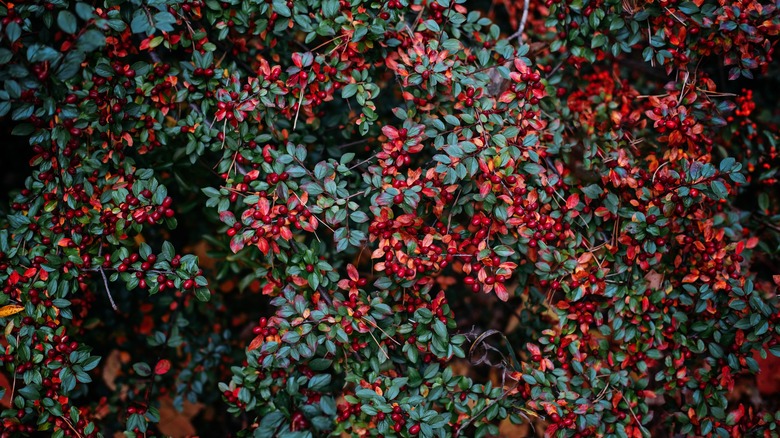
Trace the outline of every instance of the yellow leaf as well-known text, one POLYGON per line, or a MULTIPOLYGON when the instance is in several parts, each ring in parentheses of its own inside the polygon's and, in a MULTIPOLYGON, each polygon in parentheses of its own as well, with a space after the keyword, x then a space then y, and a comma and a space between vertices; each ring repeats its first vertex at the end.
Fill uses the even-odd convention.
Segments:
POLYGON ((18 313, 24 310, 24 306, 19 305, 15 304, 10 304, 0 308, 0 318, 4 318, 18 313))
POLYGON ((4 334, 7 336, 11 334, 13 330, 14 326, 14 322, 12 319, 7 325, 4 331, 4 334))

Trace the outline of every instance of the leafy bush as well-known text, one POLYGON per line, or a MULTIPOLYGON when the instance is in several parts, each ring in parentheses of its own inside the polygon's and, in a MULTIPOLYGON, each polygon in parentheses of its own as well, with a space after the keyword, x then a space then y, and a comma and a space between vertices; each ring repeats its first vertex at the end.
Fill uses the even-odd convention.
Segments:
POLYGON ((58 0, 0 5, 0 114, 30 146, 16 151, 29 157, 30 172, 0 220, 0 321, 5 331, 0 363, 8 380, 2 412, 3 436, 45 431, 55 436, 162 435, 161 406, 206 403, 212 419, 196 418, 204 433, 255 436, 495 436, 501 420, 539 425, 554 436, 751 435, 779 436, 780 415, 732 395, 736 381, 756 374, 768 351, 779 356, 777 278, 770 275, 778 259, 777 102, 770 93, 778 76, 772 53, 780 19, 774 2, 649 1, 496 2, 486 10, 462 0, 325 1, 151 0, 73 2, 58 0), (508 22, 488 18, 502 7, 510 12, 508 22))

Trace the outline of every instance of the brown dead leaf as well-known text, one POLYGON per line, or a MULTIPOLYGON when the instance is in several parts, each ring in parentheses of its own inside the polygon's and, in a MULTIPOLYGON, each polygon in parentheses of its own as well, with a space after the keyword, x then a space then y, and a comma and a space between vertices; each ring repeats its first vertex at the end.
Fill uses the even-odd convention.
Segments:
POLYGON ((0 372, 0 389, 5 389, 5 393, 2 399, 0 399, 0 405, 7 408, 11 408, 11 393, 12 385, 5 374, 0 372))
POLYGON ((774 395, 780 393, 780 359, 772 354, 768 354, 766 359, 762 359, 757 353, 754 356, 759 365, 760 371, 756 378, 757 388, 761 394, 770 395, 774 395))
POLYGON ((499 425, 499 436, 507 438, 514 438, 527 437, 532 436, 529 425, 527 423, 519 424, 521 425, 514 424, 507 418, 502 421, 499 425))
POLYGON ((115 381, 118 374, 121 370, 121 355, 120 350, 114 349, 107 356, 102 369, 102 377, 105 383, 112 391, 116 390, 116 385, 115 381))
POLYGON ((461 376, 468 376, 471 370, 471 365, 465 360, 455 360, 451 365, 452 370, 454 375, 461 376))
POLYGON ((204 405, 200 403, 193 404, 185 400, 183 406, 182 412, 177 411, 174 407, 172 398, 165 396, 160 401, 160 421, 158 425, 160 431, 163 435, 175 438, 195 435, 197 432, 190 421, 203 409, 204 405))
POLYGON ((207 255, 207 252, 211 250, 210 246, 205 240, 201 240, 200 242, 196 244, 189 247, 184 248, 185 253, 193 253, 198 256, 199 262, 200 267, 206 269, 214 269, 217 260, 207 255))
POLYGON ((647 282, 650 289, 654 291, 659 290, 663 284, 664 276, 654 270, 650 270, 644 277, 647 282))

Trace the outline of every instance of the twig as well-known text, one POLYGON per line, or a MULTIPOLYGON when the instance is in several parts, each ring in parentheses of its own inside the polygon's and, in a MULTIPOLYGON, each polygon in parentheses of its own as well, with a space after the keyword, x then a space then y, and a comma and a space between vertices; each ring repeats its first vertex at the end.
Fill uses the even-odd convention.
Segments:
POLYGON ((102 267, 103 266, 98 266, 97 270, 99 271, 101 275, 104 282, 105 289, 111 305, 114 311, 118 311, 118 308, 113 298, 109 287, 109 283, 106 275, 102 267))
POLYGON ((684 97, 685 93, 685 88, 686 88, 690 73, 687 71, 685 71, 685 74, 681 92, 678 98, 678 102, 677 105, 679 106, 684 97))
POLYGON ((64 415, 58 417, 63 420, 70 428, 76 435, 77 437, 82 438, 83 436, 73 425, 69 419, 64 415))
POLYGON ((462 187, 458 190, 458 194, 451 208, 448 216, 447 229, 447 234, 449 234, 452 216, 454 207, 456 206, 459 200, 459 198, 462 192, 462 187))
POLYGON ((664 9, 674 18, 684 26, 687 27, 686 23, 683 20, 676 16, 676 14, 667 7, 664 9))
POLYGON ((351 146, 357 145, 368 141, 368 139, 361 139, 359 140, 358 140, 347 143, 337 146, 336 147, 336 148, 341 149, 351 146))
POLYGON ((666 162, 665 162, 658 167, 653 174, 652 179, 651 177, 651 182, 654 183, 655 181, 656 176, 660 169, 669 164, 670 162, 668 161, 666 162))
POLYGON ((739 95, 732 93, 725 93, 707 90, 696 86, 696 90, 700 91, 707 95, 710 95, 718 97, 735 97, 739 95))
POLYGON ((526 25, 529 11, 530 4, 530 0, 524 0, 524 5, 523 12, 519 26, 517 31, 508 37, 509 40, 513 39, 517 37, 518 43, 522 43, 522 34, 526 25))
POLYGON ((505 398, 508 394, 519 386, 519 381, 510 389, 505 391, 497 398, 490 403, 486 403, 485 407, 473 416, 468 419, 465 423, 461 425, 457 432, 456 431, 455 437, 459 437, 462 431, 474 421, 480 417, 484 412, 496 403, 500 402, 501 400, 505 398))
POLYGON ((389 339, 401 347, 401 343, 396 340, 392 337, 374 322, 364 317, 361 317, 361 320, 368 323, 375 328, 379 330, 389 339))
POLYGON ((305 92, 305 88, 303 86, 300 91, 300 96, 298 104, 298 108, 297 108, 293 126, 293 132, 296 128, 297 124, 301 107, 302 107, 302 104, 305 92))
MULTIPOLYGON (((17 382, 17 367, 14 367, 14 372, 12 380, 13 381, 11 390, 10 397, 11 402, 13 402, 15 395, 15 390, 17 382)), ((16 340, 16 345, 19 345, 19 341, 21 333, 21 331, 17 333, 16 340)))
POLYGON ((547 78, 551 78, 558 69, 562 66, 565 60, 566 59, 562 59, 550 72, 551 73, 547 74, 547 78))
POLYGON ((646 434, 650 435, 650 433, 645 427, 639 420, 636 415, 630 403, 627 402, 627 405, 630 412, 632 416, 637 423, 640 429, 646 433, 646 434))
POLYGON ((388 353, 387 353, 374 335, 373 332, 369 331, 369 333, 372 338, 377 345, 379 349, 379 351, 383 354, 386 359, 386 360, 390 360, 388 353))
MULTIPOLYGON (((317 216, 316 213, 312 212, 305 203, 304 203, 296 192, 292 192, 295 196, 304 207, 305 208, 309 211, 316 220, 327 228, 332 232, 335 233, 335 230, 328 225, 317 216)), ((318 241, 321 241, 317 234, 315 229, 314 234, 318 241)))
POLYGON ((376 154, 350 167, 349 170, 351 170, 364 164, 376 158, 376 154))
MULTIPOLYGON (((650 47, 653 47, 652 42, 652 37, 651 30, 649 22, 649 20, 647 20, 648 32, 648 43, 650 47)), ((650 56, 650 61, 651 67, 655 67, 655 63, 654 56, 650 56)), ((653 55, 655 54, 653 50, 653 55)))

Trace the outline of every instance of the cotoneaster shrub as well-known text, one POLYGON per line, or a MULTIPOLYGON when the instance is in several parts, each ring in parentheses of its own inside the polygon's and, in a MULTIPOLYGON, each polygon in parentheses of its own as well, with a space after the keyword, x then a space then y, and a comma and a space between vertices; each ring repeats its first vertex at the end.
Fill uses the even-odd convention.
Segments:
POLYGON ((650 436, 654 435, 779 436, 780 414, 731 395, 737 380, 759 372, 759 359, 780 354, 776 270, 778 257, 777 100, 762 92, 774 85, 772 56, 780 19, 772 2, 497 2, 482 13, 476 4, 451 0, 95 1, 8 2, 0 5, 0 113, 29 145, 29 177, 13 194, 0 226, 0 322, 5 332, 0 363, 6 380, 1 435, 107 436, 121 430, 128 436, 158 436, 161 404, 206 403, 214 419, 203 433, 251 436, 495 436, 500 420, 539 425, 550 436, 650 436), (462 360, 494 369, 493 378, 463 374, 462 360), (742 82, 737 95, 727 80, 763 74, 769 79, 742 82), (509 21, 492 22, 499 7, 510 12, 509 21), (507 312, 516 320, 512 330, 499 326, 507 312))

